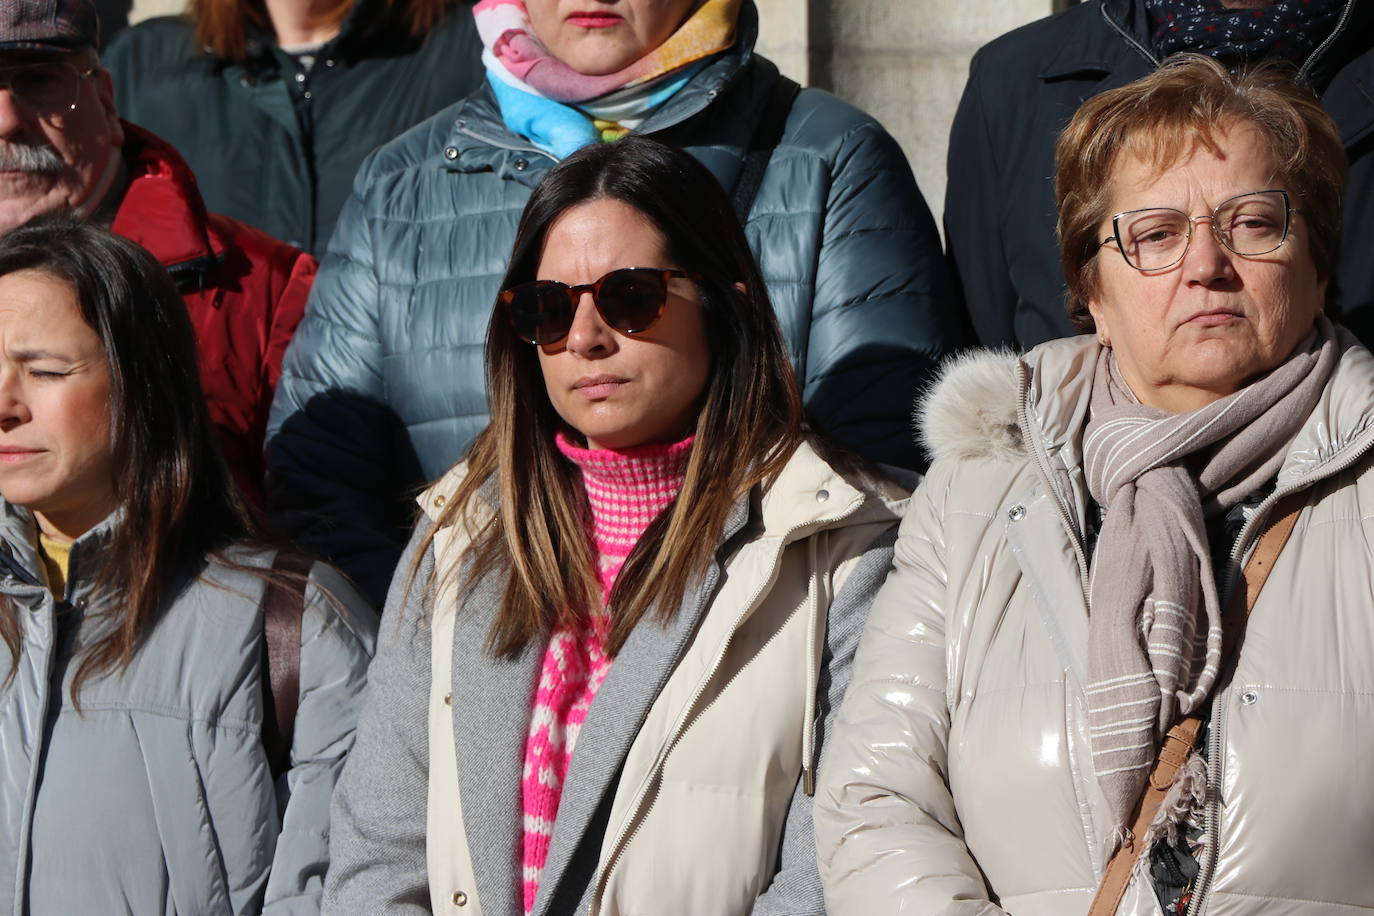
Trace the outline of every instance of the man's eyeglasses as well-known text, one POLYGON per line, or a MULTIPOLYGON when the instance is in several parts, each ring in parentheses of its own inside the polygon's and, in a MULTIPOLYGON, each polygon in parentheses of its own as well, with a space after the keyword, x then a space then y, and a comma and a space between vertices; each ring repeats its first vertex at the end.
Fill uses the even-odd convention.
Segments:
POLYGON ((1237 255, 1252 257, 1274 252, 1285 243, 1289 231, 1291 214, 1302 212, 1291 208, 1288 191, 1279 189, 1269 189, 1239 195, 1224 201, 1216 207, 1210 216, 1191 217, 1179 210, 1168 208, 1153 208, 1125 211, 1112 216, 1113 235, 1102 240, 1100 246, 1115 242, 1124 259, 1131 267, 1144 272, 1164 270, 1180 262, 1186 253, 1199 220, 1210 219, 1212 233, 1217 242, 1237 255))
POLYGON ((668 280, 672 278, 700 279, 698 275, 675 269, 628 267, 611 271, 592 283, 572 286, 555 281, 538 280, 517 285, 501 291, 497 299, 505 306, 508 318, 516 334, 523 340, 541 346, 555 343, 565 338, 571 330, 578 301, 584 292, 591 292, 595 308, 608 326, 623 334, 632 335, 647 330, 659 319, 666 305, 668 280))
POLYGON ((96 72, 96 67, 81 69, 67 61, 43 61, 10 66, 0 66, 0 89, 8 89, 19 102, 36 114, 51 114, 75 109, 80 92, 80 81, 92 78, 96 72))

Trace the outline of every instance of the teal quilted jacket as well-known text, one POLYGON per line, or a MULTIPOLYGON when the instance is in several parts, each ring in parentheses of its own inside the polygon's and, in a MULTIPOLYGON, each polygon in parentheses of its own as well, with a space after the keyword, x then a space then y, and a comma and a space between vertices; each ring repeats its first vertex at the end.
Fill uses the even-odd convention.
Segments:
MULTIPOLYGON (((523 205, 554 158, 507 129, 486 86, 374 152, 363 164, 320 270, 304 319, 292 343, 273 406, 267 451, 272 480, 271 511, 288 533, 332 559, 380 603, 412 522, 414 489, 454 464, 488 420, 483 369, 483 339, 523 205)), ((822 91, 806 89, 796 98, 745 225, 801 379, 805 401, 817 425, 872 459, 909 468, 920 461, 909 427, 914 395, 932 365, 954 348, 957 330, 937 231, 899 145, 871 117, 822 91)), ((638 132, 686 149, 707 166, 727 189, 734 187, 752 133, 780 75, 773 64, 751 52, 758 21, 752 3, 745 3, 737 45, 712 61, 645 121, 638 132)))

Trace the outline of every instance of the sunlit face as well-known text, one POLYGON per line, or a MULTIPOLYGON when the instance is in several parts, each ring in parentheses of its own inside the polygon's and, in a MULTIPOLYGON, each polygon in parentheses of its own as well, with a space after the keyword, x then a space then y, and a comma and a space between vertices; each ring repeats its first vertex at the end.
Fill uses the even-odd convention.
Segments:
POLYGON ((72 540, 99 523, 115 509, 111 431, 110 381, 102 341, 81 315, 73 288, 64 281, 37 271, 22 271, 0 276, 0 494, 9 502, 32 510, 46 534, 72 540))
MULTIPOLYGON (((108 72, 99 68, 88 78, 80 79, 74 107, 40 112, 16 97, 9 88, 0 88, 0 232, 8 231, 38 215, 62 208, 90 208, 95 202, 90 199, 123 141, 123 131, 115 111, 113 89, 108 72)), ((0 53, 0 70, 39 60, 64 59, 82 73, 90 68, 89 59, 84 54, 44 55, 0 53)))
POLYGON ((698 0, 525 0, 533 33, 552 55, 576 71, 585 75, 604 75, 620 70, 657 48, 683 23, 698 0))
POLYGON ((1263 189, 1286 188, 1298 210, 1302 204, 1290 188, 1285 187, 1260 133, 1250 124, 1238 123, 1216 137, 1220 156, 1201 146, 1161 176, 1134 154, 1123 154, 1111 172, 1109 215, 1100 227, 1100 239, 1112 235, 1111 213, 1150 207, 1172 207, 1195 218, 1193 237, 1181 262, 1165 270, 1143 274, 1127 264, 1111 243, 1098 251, 1097 291, 1088 303, 1100 336, 1114 349, 1123 376, 1142 403, 1175 412, 1191 411, 1236 391, 1261 374, 1283 362, 1313 326, 1325 300, 1326 280, 1318 277, 1309 246, 1308 228, 1301 214, 1293 214, 1287 242, 1267 255, 1243 257, 1217 243, 1203 217, 1228 198, 1263 189))
MULTIPOLYGON (((562 342, 539 348, 539 361, 549 399, 562 420, 585 437, 589 447, 622 449, 644 444, 674 442, 691 432, 711 370, 711 359, 702 303, 693 280, 671 279, 662 316, 647 330, 628 336, 609 327, 594 307, 590 291, 581 294, 570 332, 562 342)), ((566 210, 548 229, 536 277, 572 285, 591 283, 613 270, 628 267, 677 268, 668 258, 664 237, 638 210, 617 200, 599 199, 566 210)))

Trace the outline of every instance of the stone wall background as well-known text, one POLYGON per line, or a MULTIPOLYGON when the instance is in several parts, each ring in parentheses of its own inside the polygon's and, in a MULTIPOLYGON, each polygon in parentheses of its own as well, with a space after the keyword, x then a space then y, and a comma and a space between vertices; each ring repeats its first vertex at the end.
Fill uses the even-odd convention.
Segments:
MULTIPOLYGON (((784 72, 802 84, 826 89, 874 115, 894 135, 911 161, 917 180, 938 222, 943 206, 948 130, 964 84, 971 55, 991 38, 1045 15, 1073 0, 757 0, 761 23, 760 52, 776 62, 784 72)), ((130 22, 182 11, 185 0, 133 0, 130 22)))
POLYGON ((1063 7, 1072 0, 758 0, 761 28, 759 50, 799 83, 826 89, 873 115, 892 133, 907 154, 927 202, 939 223, 943 207, 948 134, 974 51, 993 38, 1063 7))

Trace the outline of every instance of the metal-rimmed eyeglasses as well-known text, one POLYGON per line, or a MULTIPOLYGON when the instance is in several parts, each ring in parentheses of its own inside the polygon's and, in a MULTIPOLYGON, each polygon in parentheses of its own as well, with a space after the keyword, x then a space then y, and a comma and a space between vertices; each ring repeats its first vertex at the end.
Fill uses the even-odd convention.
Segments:
POLYGON ((1143 272, 1161 271, 1177 265, 1185 255, 1199 220, 1210 219, 1212 235, 1220 245, 1242 257, 1255 257, 1273 252, 1285 243, 1290 227, 1291 215, 1302 211, 1292 208, 1288 191, 1280 189, 1265 189, 1235 196, 1220 203, 1209 216, 1194 217, 1173 208, 1148 208, 1119 212, 1112 217, 1113 235, 1102 240, 1099 247, 1115 242, 1123 258, 1131 267, 1143 272))
POLYGON ((92 78, 96 72, 96 67, 81 68, 67 60, 50 60, 0 66, 0 89, 8 89, 18 102, 37 114, 51 114, 75 109, 79 97, 81 81, 92 78))

